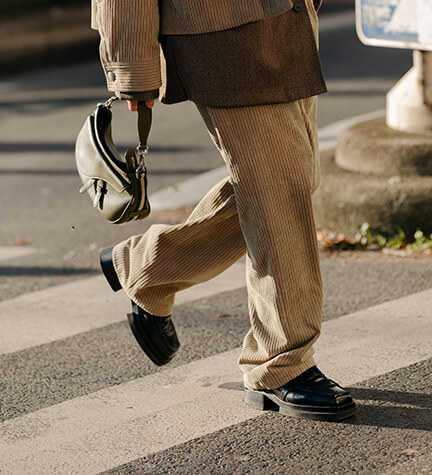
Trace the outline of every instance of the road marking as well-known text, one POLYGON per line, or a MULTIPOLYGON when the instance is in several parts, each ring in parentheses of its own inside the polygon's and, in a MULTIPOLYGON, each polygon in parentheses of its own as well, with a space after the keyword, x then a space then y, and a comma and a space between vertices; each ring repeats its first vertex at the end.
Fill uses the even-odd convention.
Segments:
POLYGON ((348 316, 324 322, 322 335, 316 344, 316 358, 323 370, 331 374, 336 374, 341 384, 346 385, 398 369, 432 357, 432 289, 429 289, 353 313, 348 316), (334 353, 331 348, 338 348, 334 353))
MULTIPOLYGON (((0 424, 0 468, 7 473, 30 473, 34 474, 63 473, 95 474, 252 418, 261 414, 241 404, 240 375, 236 364, 239 348, 202 360, 197 361, 77 398, 0 424)), ((319 364, 330 376, 347 385, 432 357, 432 315, 430 311, 432 304, 432 289, 359 311, 324 324, 324 330, 317 349, 319 364)))
MULTIPOLYGON (((103 276, 98 276, 31 293, 9 300, 0 303, 0 320, 1 324, 0 341, 0 354, 10 353, 58 340, 124 320, 130 308, 130 301, 123 291, 116 294, 111 291, 103 276)), ((203 284, 198 285, 179 293, 176 297, 176 305, 189 302, 245 286, 245 262, 241 260, 216 278, 203 284)))
POLYGON ((402 460, 386 470, 385 472, 380 472, 384 475, 406 475, 410 473, 413 474, 417 473, 419 474, 423 473, 424 474, 431 473, 432 461, 432 454, 429 450, 429 452, 425 453, 424 452, 414 456, 405 457, 405 460, 402 460))
POLYGON ((0 261, 3 261, 15 259, 29 255, 34 254, 37 250, 33 248, 28 247, 6 246, 0 246, 0 261))
MULTIPOLYGON (((149 197, 153 210, 167 210, 196 205, 214 185, 228 176, 228 174, 226 166, 222 166, 191 178, 172 186, 165 188, 154 193, 149 197)), ((341 120, 320 129, 319 132, 319 139, 320 149, 323 150, 334 147, 336 144, 339 133, 346 128, 359 122, 385 115, 385 111, 381 110, 341 120)))

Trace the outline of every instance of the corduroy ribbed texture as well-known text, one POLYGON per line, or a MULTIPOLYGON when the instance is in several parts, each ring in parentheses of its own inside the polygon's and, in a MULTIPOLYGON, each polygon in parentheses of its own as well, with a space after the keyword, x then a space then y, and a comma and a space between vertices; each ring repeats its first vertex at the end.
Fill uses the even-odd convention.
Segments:
POLYGON ((161 0, 160 4, 161 12, 161 34, 195 34, 219 31, 273 16, 292 8, 293 4, 291 0, 171 0, 161 0))
POLYGON ((158 89, 161 83, 159 32, 159 15, 158 0, 94 0, 96 5, 92 19, 92 25, 97 27, 100 35, 100 55, 107 81, 107 88, 111 91, 144 91, 158 89))
POLYGON ((247 107, 223 108, 197 105, 212 138, 227 164, 231 177, 217 184, 197 206, 185 223, 177 225, 154 225, 143 236, 135 236, 113 247, 114 265, 120 281, 127 294, 140 306, 154 315, 165 316, 171 314, 176 292, 212 278, 222 272, 246 253, 248 294, 251 328, 245 338, 239 362, 247 388, 277 388, 314 365, 312 345, 319 336, 322 313, 322 282, 311 196, 319 184, 319 169, 316 121, 316 96, 287 103, 247 107))

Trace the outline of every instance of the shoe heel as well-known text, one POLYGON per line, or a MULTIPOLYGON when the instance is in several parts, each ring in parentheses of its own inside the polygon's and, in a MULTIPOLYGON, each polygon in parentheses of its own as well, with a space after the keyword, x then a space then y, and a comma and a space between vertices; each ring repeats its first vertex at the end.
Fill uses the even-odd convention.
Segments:
POLYGON ((277 409, 277 405, 267 398, 264 394, 251 390, 245 389, 244 392, 244 399, 243 397, 244 402, 255 409, 263 411, 268 410, 273 410, 277 409))

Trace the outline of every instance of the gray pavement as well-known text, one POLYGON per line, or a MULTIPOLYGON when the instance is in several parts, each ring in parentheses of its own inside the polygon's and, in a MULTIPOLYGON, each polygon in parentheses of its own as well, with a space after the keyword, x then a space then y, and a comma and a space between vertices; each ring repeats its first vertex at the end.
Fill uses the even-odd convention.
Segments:
MULTIPOLYGON (((175 425, 177 414, 186 411, 192 421, 206 401, 190 400, 180 381, 166 383, 166 395, 180 401, 162 411, 152 399, 152 393, 144 394, 155 413, 134 419, 133 403, 119 410, 112 401, 135 396, 130 385, 149 382, 201 368, 203 392, 212 382, 206 380, 206 361, 221 361, 238 348, 249 325, 245 287, 201 298, 197 297, 175 308, 175 322, 183 346, 169 367, 157 368, 150 363, 136 344, 125 321, 109 324, 48 343, 0 355, 0 452, 17 461, 14 469, 0 456, 0 473, 31 473, 17 467, 30 467, 34 456, 34 473, 207 473, 431 473, 432 353, 413 364, 360 381, 350 380, 350 344, 356 345, 355 338, 339 353, 360 408, 357 418, 338 425, 291 419, 276 414, 246 413, 242 420, 231 415, 245 411, 241 402, 240 376, 219 376, 218 385, 224 388, 232 404, 214 425, 190 439, 182 435, 169 437, 170 425, 158 422, 171 413, 175 425), (83 439, 69 439, 79 426, 78 419, 87 417, 89 424, 78 437, 100 426, 104 436, 94 433, 87 441, 99 470, 65 463, 45 471, 39 468, 48 456, 36 447, 55 447, 59 457, 71 446, 79 451, 68 455, 71 460, 87 452, 83 439), (116 410, 123 426, 135 431, 138 448, 124 444, 123 428, 103 425, 116 410), (112 451, 112 458, 106 460, 92 444, 101 440, 105 449, 112 451), (161 440, 152 440, 152 428, 156 431, 161 440), (65 442, 57 447, 59 433, 65 442)), ((107 95, 97 60, 33 73, 1 80, 0 97, 0 189, 2 194, 0 244, 3 250, 0 271, 0 300, 6 303, 13 298, 25 298, 30 292, 53 287, 54 299, 57 285, 75 281, 84 288, 87 278, 98 274, 98 250, 134 234, 142 233, 154 222, 180 220, 182 213, 155 213, 143 222, 117 227, 105 223, 92 208, 89 199, 78 194, 80 184, 74 169, 73 143, 80 126, 96 102, 107 95), (28 238, 32 253, 16 258, 14 240, 28 238)), ((343 10, 336 5, 328 12, 321 10, 327 25, 321 35, 321 54, 330 92, 320 98, 319 123, 321 127, 346 118, 384 108, 384 93, 411 65, 409 52, 367 48, 358 43, 351 23, 332 29, 332 18, 343 10)), ((372 253, 321 254, 324 288, 324 322, 342 322, 346 315, 362 310, 373 317, 379 305, 432 288, 432 259, 428 257, 403 259, 372 253)), ((151 193, 222 165, 192 103, 156 107, 149 160, 151 193)), ((116 104, 114 133, 120 147, 135 143, 135 117, 121 104, 116 104)), ((410 339, 411 346, 400 348, 401 358, 414 353, 416 342, 410 339)), ((418 304, 424 318, 430 310, 418 304)), ((415 318, 406 325, 417 325, 415 318)), ((106 304, 106 314, 113 308, 106 304)), ((72 298, 66 305, 75 306, 72 298)))
POLYGON ((382 474, 388 472, 397 474, 418 473, 431 473, 430 454, 432 442, 431 428, 432 420, 430 390, 432 383, 432 360, 428 360, 360 383, 350 389, 359 403, 359 413, 354 420, 337 424, 282 418, 277 414, 268 414, 227 428, 207 436, 116 468, 106 473, 115 474, 147 474, 164 473, 168 474, 235 473, 307 474, 340 473, 382 474))
MULTIPOLYGON (((156 367, 147 359, 135 342, 127 323, 123 321, 47 344, 8 354, 0 355, 0 387, 7 387, 0 406, 0 421, 31 412, 70 399, 163 370, 156 367), (29 360, 32 370, 28 371, 29 360)), ((324 301, 323 319, 326 321, 430 288, 430 278, 432 271, 432 262, 397 260, 368 259, 364 257, 358 261, 347 258, 323 259, 324 301)), ((169 367, 175 367, 239 347, 245 334, 249 327, 246 289, 243 288, 176 306, 174 317, 182 348, 169 367), (222 314, 234 314, 224 318, 216 317, 222 314)))

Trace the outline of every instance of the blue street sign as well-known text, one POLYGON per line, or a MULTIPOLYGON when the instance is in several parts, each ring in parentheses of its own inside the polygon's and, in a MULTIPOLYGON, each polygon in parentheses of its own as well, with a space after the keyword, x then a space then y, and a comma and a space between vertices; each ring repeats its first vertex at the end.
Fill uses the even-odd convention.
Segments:
POLYGON ((432 0, 356 0, 356 23, 358 36, 362 42, 368 45, 425 50, 432 50, 432 0))

